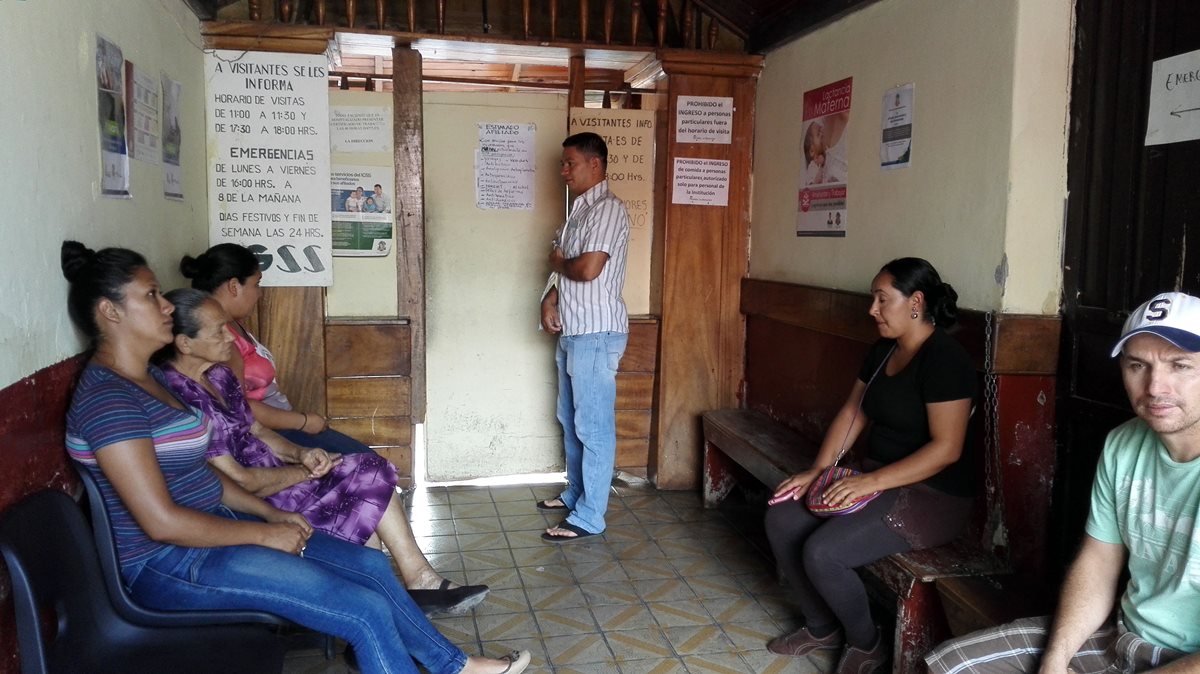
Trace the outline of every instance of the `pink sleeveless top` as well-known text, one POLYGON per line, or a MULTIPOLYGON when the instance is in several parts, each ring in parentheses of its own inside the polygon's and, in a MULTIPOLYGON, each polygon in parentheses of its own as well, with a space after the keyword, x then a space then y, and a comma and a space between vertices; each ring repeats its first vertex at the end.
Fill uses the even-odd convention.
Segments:
POLYGON ((243 360, 246 398, 263 402, 284 409, 291 409, 290 403, 279 389, 276 379, 276 372, 272 356, 269 350, 255 339, 249 333, 230 325, 229 329, 234 338, 234 343, 243 360))

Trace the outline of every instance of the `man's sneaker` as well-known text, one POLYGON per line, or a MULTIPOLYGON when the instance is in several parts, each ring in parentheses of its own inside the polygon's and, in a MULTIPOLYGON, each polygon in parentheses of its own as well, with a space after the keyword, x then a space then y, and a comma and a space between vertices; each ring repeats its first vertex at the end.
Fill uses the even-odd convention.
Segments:
POLYGON ((864 650, 848 645, 842 655, 835 670, 835 674, 873 674, 884 666, 888 660, 889 650, 888 645, 881 632, 877 637, 876 644, 868 650, 864 650))
POLYGON ((841 648, 844 640, 842 632, 839 628, 824 637, 814 637, 805 626, 791 633, 777 637, 768 642, 767 647, 769 651, 777 654, 791 656, 804 656, 814 651, 821 650, 835 650, 841 648))

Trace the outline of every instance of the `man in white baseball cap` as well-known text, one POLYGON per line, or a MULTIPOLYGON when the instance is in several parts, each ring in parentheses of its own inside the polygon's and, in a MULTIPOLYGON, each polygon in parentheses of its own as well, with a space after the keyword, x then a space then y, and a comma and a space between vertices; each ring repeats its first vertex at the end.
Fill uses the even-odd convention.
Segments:
POLYGON ((1130 674, 1151 670, 1162 674, 1200 671, 1200 298, 1173 291, 1155 296, 1131 313, 1111 354, 1119 359, 1123 382, 1136 417, 1110 431, 1098 465, 1084 540, 1065 580, 1052 624, 1048 617, 1024 619, 948 641, 926 657, 931 674, 956 674, 960 672, 1037 672, 1044 674, 1119 672, 1130 674), (1129 581, 1121 588, 1122 573, 1128 571, 1129 581))

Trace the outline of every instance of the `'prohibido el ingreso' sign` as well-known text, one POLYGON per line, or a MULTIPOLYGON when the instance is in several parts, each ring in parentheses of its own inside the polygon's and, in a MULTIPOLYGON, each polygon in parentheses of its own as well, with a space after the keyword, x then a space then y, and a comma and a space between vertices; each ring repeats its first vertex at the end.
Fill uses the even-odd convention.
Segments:
POLYGON ((208 184, 211 243, 234 242, 251 248, 264 263, 263 286, 328 286, 332 284, 331 219, 327 194, 330 185, 328 119, 327 59, 322 55, 309 55, 215 50, 205 54, 206 82, 208 184))

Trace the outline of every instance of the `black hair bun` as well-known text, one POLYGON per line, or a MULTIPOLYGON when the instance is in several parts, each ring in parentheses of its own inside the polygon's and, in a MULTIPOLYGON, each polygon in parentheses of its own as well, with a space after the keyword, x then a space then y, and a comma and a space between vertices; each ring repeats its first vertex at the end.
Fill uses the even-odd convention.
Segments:
POLYGON ((61 267, 65 278, 71 283, 75 283, 80 277, 82 273, 95 259, 96 253, 79 242, 69 240, 63 242, 61 249, 61 267))
POLYGON ((181 273, 184 278, 191 279, 195 278, 201 271, 201 265, 199 260, 188 255, 184 255, 180 262, 179 268, 181 273))

